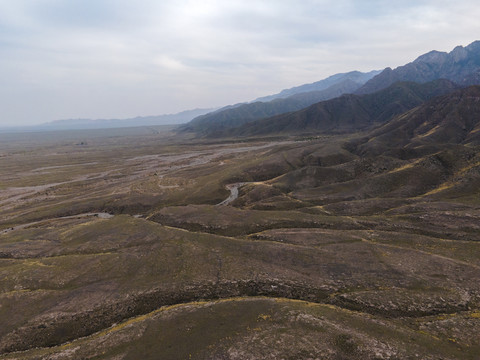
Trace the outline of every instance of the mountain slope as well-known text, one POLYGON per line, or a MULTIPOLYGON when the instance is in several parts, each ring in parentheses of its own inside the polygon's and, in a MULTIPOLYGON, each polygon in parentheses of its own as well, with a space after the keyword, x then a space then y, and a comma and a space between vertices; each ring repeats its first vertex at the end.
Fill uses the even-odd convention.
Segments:
POLYGON ((280 133, 325 132, 353 132, 367 129, 373 125, 387 121, 395 116, 413 108, 433 97, 451 92, 457 88, 455 84, 447 80, 438 80, 433 82, 424 84, 408 83, 397 83, 384 90, 371 94, 361 96, 355 95, 345 95, 341 97, 318 103, 297 112, 281 115, 247 124, 237 129, 231 129, 227 134, 247 136, 280 133))
POLYGON ((332 86, 343 82, 349 80, 354 82, 360 85, 362 85, 372 78, 380 73, 382 71, 375 70, 367 73, 356 71, 345 73, 336 74, 324 79, 310 84, 306 84, 288 89, 282 90, 280 93, 268 96, 257 98, 255 101, 265 102, 280 98, 286 98, 296 94, 314 91, 319 91, 324 90, 332 86))
POLYGON ((359 94, 365 94, 372 93, 387 87, 397 81, 413 81, 422 83, 442 78, 448 79, 461 85, 469 85, 478 84, 480 79, 480 41, 476 41, 466 47, 458 46, 449 53, 444 52, 432 51, 419 57, 414 61, 403 66, 398 67, 395 69, 387 68, 382 72, 364 84, 356 93, 359 94))
POLYGON ((323 90, 296 94, 284 99, 276 99, 269 102, 257 102, 244 104, 207 114, 196 118, 181 128, 184 131, 194 131, 201 134, 210 135, 214 132, 240 126, 246 123, 280 114, 286 113, 299 110, 317 102, 334 98, 346 93, 351 93, 358 89, 360 85, 352 80, 346 79, 323 90))
POLYGON ((441 147, 445 144, 455 144, 473 146, 480 146, 480 86, 472 86, 447 95, 435 98, 421 106, 395 118, 390 122, 372 132, 369 136, 363 139, 361 144, 357 144, 357 153, 374 155, 384 153, 389 149, 396 149, 411 153, 424 148, 432 148, 441 147))

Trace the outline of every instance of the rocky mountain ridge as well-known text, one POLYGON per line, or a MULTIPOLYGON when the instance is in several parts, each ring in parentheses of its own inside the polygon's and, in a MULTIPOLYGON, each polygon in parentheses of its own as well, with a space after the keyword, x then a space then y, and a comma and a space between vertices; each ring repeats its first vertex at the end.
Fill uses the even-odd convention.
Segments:
POLYGON ((445 78, 464 86, 477 84, 480 77, 480 41, 476 41, 465 47, 461 46, 456 47, 449 53, 436 51, 432 51, 420 56, 412 62, 394 69, 388 68, 364 84, 356 93, 361 94, 371 93, 387 87, 397 81, 413 81, 422 83, 441 78, 445 78))
POLYGON ((354 82, 360 85, 362 85, 372 78, 377 75, 382 71, 379 70, 372 70, 374 71, 367 72, 353 71, 345 73, 341 73, 330 76, 325 79, 312 83, 306 84, 283 90, 280 93, 268 96, 257 98, 254 102, 258 101, 265 102, 273 100, 279 98, 286 98, 296 94, 314 91, 319 91, 324 90, 336 84, 349 80, 354 82))
POLYGON ((261 136, 274 134, 326 133, 349 133, 366 130, 376 125, 386 122, 394 117, 419 105, 435 96, 446 94, 458 88, 455 84, 447 80, 438 80, 430 83, 420 84, 412 82, 398 82, 385 89, 372 94, 362 95, 345 95, 329 100, 317 103, 299 111, 263 119, 240 126, 220 129, 216 125, 209 128, 209 136, 261 136))
POLYGON ((352 93, 362 85, 348 78, 335 83, 324 89, 312 91, 296 93, 285 98, 276 98, 268 102, 257 101, 250 103, 231 106, 197 117, 187 124, 181 127, 182 132, 191 131, 203 133, 206 128, 205 134, 210 134, 208 127, 213 126, 218 130, 231 128, 261 119, 281 114, 299 110, 318 102, 334 98, 348 93, 352 93))

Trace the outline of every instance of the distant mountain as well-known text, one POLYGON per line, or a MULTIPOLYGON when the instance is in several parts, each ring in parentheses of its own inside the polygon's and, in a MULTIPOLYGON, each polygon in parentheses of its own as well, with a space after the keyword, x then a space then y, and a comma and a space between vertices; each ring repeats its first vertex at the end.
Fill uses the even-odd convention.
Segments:
POLYGON ((413 152, 415 157, 419 151, 428 151, 431 147, 435 150, 438 144, 449 144, 475 146, 480 145, 480 86, 471 86, 444 96, 437 97, 414 109, 394 119, 388 123, 373 131, 366 137, 351 144, 356 148, 355 152, 362 154, 376 155, 385 153, 386 149, 396 149, 405 156, 413 152))
POLYGON ((345 73, 341 73, 333 75, 327 78, 310 84, 306 84, 288 89, 282 90, 280 93, 268 96, 257 98, 255 101, 267 102, 275 99, 282 98, 286 98, 296 94, 304 93, 314 91, 319 91, 324 90, 334 85, 339 84, 346 81, 350 81, 362 85, 372 78, 380 73, 382 71, 376 70, 365 73, 356 71, 345 73))
POLYGON ((208 135, 212 133, 239 126, 260 119, 299 110, 309 106, 320 101, 331 99, 347 93, 351 93, 358 89, 361 85, 349 79, 346 79, 332 85, 326 89, 295 94, 284 99, 280 98, 267 102, 256 102, 228 107, 196 118, 181 128, 182 131, 193 131, 199 134, 208 135))
POLYGON ((173 125, 183 124, 196 117, 210 112, 215 109, 195 109, 185 111, 175 114, 129 118, 125 119, 72 119, 58 120, 37 125, 18 127, 12 127, 0 128, 0 132, 8 132, 13 131, 17 132, 28 131, 45 131, 68 130, 98 129, 107 128, 135 127, 140 126, 173 125))
POLYGON ((208 113, 215 109, 193 109, 174 114, 169 114, 154 116, 139 117, 123 119, 99 119, 95 120, 89 119, 81 119, 59 120, 40 125, 40 126, 58 129, 70 129, 74 128, 81 129, 104 128, 123 127, 142 126, 169 125, 182 124, 187 122, 198 116, 208 113))
POLYGON ((459 46, 449 53, 436 51, 432 51, 419 57, 414 61, 403 66, 398 67, 395 69, 387 68, 367 82, 355 93, 359 94, 364 94, 371 93, 385 88, 398 81, 413 81, 422 83, 442 78, 450 80, 458 84, 465 86, 476 84, 480 84, 480 41, 476 41, 465 47, 459 46))
POLYGON ((457 85, 448 80, 437 80, 423 84, 419 84, 412 82, 402 82, 396 83, 385 89, 375 93, 360 96, 351 94, 338 97, 330 100, 317 103, 299 111, 287 114, 283 114, 249 123, 237 128, 224 129, 220 130, 210 129, 211 136, 250 136, 285 133, 307 133, 317 132, 340 133, 360 131, 385 122, 400 114, 413 108, 436 96, 446 94, 458 89, 457 85))

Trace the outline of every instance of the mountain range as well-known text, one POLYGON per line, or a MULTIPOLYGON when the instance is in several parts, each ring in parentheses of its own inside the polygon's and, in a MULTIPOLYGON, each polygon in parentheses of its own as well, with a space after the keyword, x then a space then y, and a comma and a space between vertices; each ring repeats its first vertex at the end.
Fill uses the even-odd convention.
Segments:
POLYGON ((350 81, 360 85, 365 84, 369 80, 380 73, 382 71, 374 70, 369 72, 365 73, 358 71, 354 71, 345 73, 341 73, 330 76, 325 79, 309 84, 302 85, 283 90, 280 93, 268 96, 258 98, 254 101, 267 102, 275 99, 282 98, 286 98, 296 94, 324 90, 332 86, 346 81, 350 81))
POLYGON ((176 125, 185 123, 201 115, 214 111, 215 109, 210 108, 206 109, 198 109, 183 111, 179 113, 153 116, 140 116, 132 118, 122 119, 69 119, 57 120, 37 125, 14 127, 8 127, 0 128, 0 132, 25 132, 71 130, 101 129, 130 127, 153 126, 168 125, 176 125))
POLYGON ((189 123, 180 127, 180 131, 193 131, 199 136, 209 137, 226 136, 232 137, 286 133, 330 132, 352 132, 369 129, 419 105, 435 96, 444 95, 459 88, 474 84, 480 84, 480 41, 476 41, 466 47, 458 46, 450 53, 433 51, 423 55, 410 63, 395 69, 387 68, 381 72, 360 73, 356 72, 335 75, 319 82, 290 89, 273 96, 273 100, 266 102, 256 102, 224 109, 195 118, 189 123), (316 86, 320 87, 331 85, 324 90, 308 91, 316 86), (302 89, 306 91, 283 98, 278 98, 302 89), (362 85, 352 79, 364 81, 362 85))
POLYGON ((398 81, 413 81, 422 83, 441 78, 448 79, 460 85, 471 85, 480 83, 480 41, 476 41, 465 47, 458 46, 449 53, 436 51, 432 51, 420 56, 412 62, 394 69, 387 68, 379 74, 364 84, 356 93, 361 94, 371 93, 382 89, 398 81))
POLYGON ((259 99, 251 103, 241 104, 226 107, 219 110, 196 118, 186 125, 181 127, 182 131, 192 131, 211 136, 212 132, 216 133, 220 131, 248 123, 257 120, 289 112, 297 111, 320 101, 332 99, 347 93, 352 93, 360 88, 366 81, 374 76, 378 72, 374 71, 367 73, 363 73, 356 71, 343 74, 338 74, 312 84, 308 84, 285 90, 278 94, 259 99))
POLYGON ((211 136, 223 135, 236 136, 253 136, 273 134, 293 134, 318 132, 329 133, 346 133, 366 130, 376 125, 384 123, 396 116, 409 110, 436 96, 446 94, 458 88, 452 81, 441 79, 424 84, 419 84, 412 82, 398 82, 385 89, 372 94, 364 95, 347 94, 330 100, 317 103, 299 111, 276 116, 245 124, 238 127, 225 130, 222 134, 218 131, 212 132, 211 136))

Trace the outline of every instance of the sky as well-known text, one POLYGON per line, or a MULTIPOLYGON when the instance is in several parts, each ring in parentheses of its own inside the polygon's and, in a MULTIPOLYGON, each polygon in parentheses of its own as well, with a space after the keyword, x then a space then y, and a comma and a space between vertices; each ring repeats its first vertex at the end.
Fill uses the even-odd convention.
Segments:
POLYGON ((353 70, 366 71, 400 66, 431 50, 450 51, 457 45, 465 46, 480 38, 480 7, 477 0, 196 0, 0 0, 0 126, 29 125, 70 118, 123 118, 174 113, 189 109, 219 107, 277 93, 283 89, 317 81, 334 74, 353 70))

